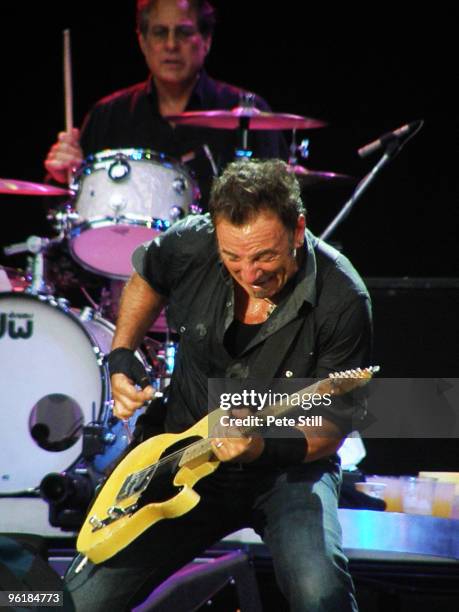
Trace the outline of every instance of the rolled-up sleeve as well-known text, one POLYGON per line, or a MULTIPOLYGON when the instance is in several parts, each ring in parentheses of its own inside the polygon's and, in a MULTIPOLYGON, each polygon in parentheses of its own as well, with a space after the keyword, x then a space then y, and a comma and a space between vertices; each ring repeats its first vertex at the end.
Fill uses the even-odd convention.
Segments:
MULTIPOLYGON (((364 369, 370 365, 372 345, 372 320, 370 298, 366 295, 358 295, 349 305, 345 307, 334 317, 329 318, 323 332, 320 344, 320 352, 318 356, 316 376, 323 379, 333 372, 340 372, 360 368, 364 369)), ((344 435, 355 429, 361 429, 368 419, 366 396, 366 388, 356 385, 355 389, 340 396, 339 387, 331 405, 323 410, 324 417, 333 422, 344 435)))
POLYGON ((167 276, 167 267, 164 263, 164 248, 159 237, 151 241, 143 244, 136 248, 132 256, 132 264, 134 269, 155 291, 161 295, 168 297, 170 292, 170 286, 167 276))

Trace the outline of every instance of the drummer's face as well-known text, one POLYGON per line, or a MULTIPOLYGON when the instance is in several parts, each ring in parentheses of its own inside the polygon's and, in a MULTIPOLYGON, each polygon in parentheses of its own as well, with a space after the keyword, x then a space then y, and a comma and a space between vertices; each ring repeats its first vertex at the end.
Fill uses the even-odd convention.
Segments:
POLYGON ((211 44, 211 37, 204 38, 198 29, 197 14, 190 6, 188 0, 157 0, 149 14, 147 32, 145 36, 140 33, 139 42, 148 66, 156 82, 168 84, 192 83, 202 66, 211 44))
POLYGON ((278 294, 298 269, 296 251, 304 242, 305 219, 303 215, 299 215, 295 231, 288 230, 274 212, 262 210, 252 218, 240 226, 236 226, 224 218, 216 218, 215 227, 220 256, 223 263, 232 277, 245 291, 250 297, 262 299, 271 298, 278 294))

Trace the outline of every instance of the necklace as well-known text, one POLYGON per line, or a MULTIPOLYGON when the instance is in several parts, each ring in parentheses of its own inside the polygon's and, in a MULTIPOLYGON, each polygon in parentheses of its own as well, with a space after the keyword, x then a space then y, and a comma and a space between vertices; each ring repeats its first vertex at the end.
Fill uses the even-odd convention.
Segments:
POLYGON ((276 308, 277 305, 269 300, 268 298, 263 298, 264 301, 268 304, 268 308, 266 312, 266 319, 270 317, 276 308))

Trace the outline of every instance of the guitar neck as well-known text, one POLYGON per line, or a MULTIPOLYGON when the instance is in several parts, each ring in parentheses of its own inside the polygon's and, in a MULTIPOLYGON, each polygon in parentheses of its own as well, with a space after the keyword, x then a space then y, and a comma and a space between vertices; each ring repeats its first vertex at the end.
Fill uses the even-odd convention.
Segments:
POLYGON ((182 454, 177 465, 181 466, 189 462, 199 458, 207 455, 212 452, 212 448, 210 438, 204 438, 200 440, 189 445, 189 446, 182 450, 182 454))
POLYGON ((277 394, 282 396, 280 401, 274 403, 263 409, 260 413, 256 414, 257 418, 253 423, 238 428, 244 436, 252 434, 265 428, 267 421, 267 417, 283 418, 290 415, 298 409, 298 404, 294 404, 293 399, 299 397, 316 394, 321 395, 326 392, 331 392, 329 384, 326 390, 321 388, 328 382, 328 379, 324 381, 318 381, 289 395, 287 393, 277 394))

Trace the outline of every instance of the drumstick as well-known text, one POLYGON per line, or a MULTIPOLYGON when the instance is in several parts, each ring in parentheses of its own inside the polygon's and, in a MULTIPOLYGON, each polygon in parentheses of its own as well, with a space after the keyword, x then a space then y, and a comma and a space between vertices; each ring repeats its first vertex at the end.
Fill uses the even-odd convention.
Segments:
MULTIPOLYGON (((63 32, 63 60, 64 82, 64 93, 65 115, 65 131, 69 134, 71 134, 73 126, 73 98, 72 75, 71 56, 70 33, 70 29, 65 29, 63 32)), ((69 186, 72 182, 72 169, 69 169, 67 173, 67 178, 69 186)))
POLYGON ((73 127, 73 103, 72 80, 71 52, 70 39, 70 29, 63 30, 63 53, 64 87, 65 109, 65 131, 70 134, 73 127))

